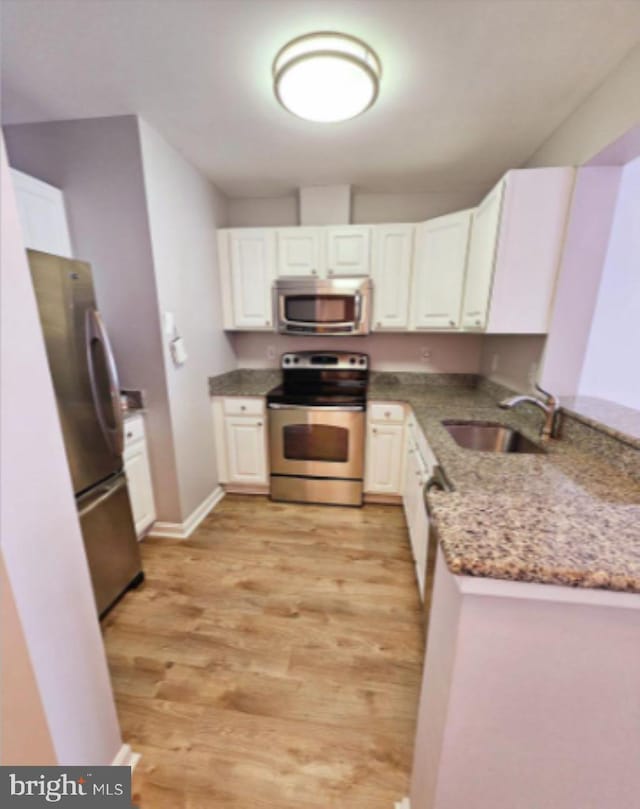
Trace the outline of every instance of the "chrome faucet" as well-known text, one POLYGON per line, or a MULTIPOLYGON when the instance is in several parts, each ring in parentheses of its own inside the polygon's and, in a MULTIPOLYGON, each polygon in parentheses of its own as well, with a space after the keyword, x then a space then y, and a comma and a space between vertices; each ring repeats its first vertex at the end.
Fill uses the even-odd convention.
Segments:
POLYGON ((544 401, 534 396, 520 395, 505 399, 499 403, 499 407, 506 409, 510 409, 521 403, 529 403, 537 406, 544 412, 546 417, 541 432, 541 437, 543 441, 558 437, 560 407, 558 398, 543 389, 535 382, 535 388, 545 397, 544 401))

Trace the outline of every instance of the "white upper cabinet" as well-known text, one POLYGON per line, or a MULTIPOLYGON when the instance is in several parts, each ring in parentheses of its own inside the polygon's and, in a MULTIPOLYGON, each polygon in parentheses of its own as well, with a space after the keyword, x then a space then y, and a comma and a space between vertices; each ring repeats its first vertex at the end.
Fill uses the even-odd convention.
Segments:
POLYGON ((489 333, 546 333, 561 256, 575 173, 573 168, 543 168, 510 171, 480 204, 474 216, 471 235, 463 311, 463 328, 483 329, 489 333))
POLYGON ((68 258, 73 258, 63 194, 61 190, 15 169, 10 170, 15 193, 25 248, 37 250, 68 258))
POLYGON ((277 275, 282 276, 324 276, 324 231, 320 228, 306 227, 277 228, 277 275))
POLYGON ((424 222, 416 227, 416 241, 413 278, 411 326, 415 329, 455 329, 459 328, 472 211, 462 211, 424 222))
POLYGON ((408 326, 409 308, 409 299, 411 284, 411 270, 413 251, 414 225, 409 224, 374 225, 373 232, 372 257, 372 272, 374 284, 373 299, 373 330, 406 330, 408 326))
POLYGON ((326 229, 327 235, 327 276, 365 276, 370 274, 370 257, 371 227, 351 225, 342 227, 330 227, 326 229))
POLYGON ((483 330, 486 326, 491 286, 505 182, 503 179, 484 199, 477 208, 473 216, 468 258, 462 317, 463 328, 483 330))
POLYGON ((275 230, 270 228, 252 229, 219 231, 218 238, 225 328, 259 330, 273 329, 271 287, 275 272, 275 230))

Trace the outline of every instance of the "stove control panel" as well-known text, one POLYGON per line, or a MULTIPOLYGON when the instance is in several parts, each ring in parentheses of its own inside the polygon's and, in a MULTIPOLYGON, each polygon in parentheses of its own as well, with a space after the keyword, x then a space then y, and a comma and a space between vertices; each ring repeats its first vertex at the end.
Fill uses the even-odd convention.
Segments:
POLYGON ((304 369, 319 370, 323 369, 342 370, 349 369, 368 370, 369 364, 368 354, 352 352, 343 352, 302 351, 282 354, 281 367, 285 369, 304 369))

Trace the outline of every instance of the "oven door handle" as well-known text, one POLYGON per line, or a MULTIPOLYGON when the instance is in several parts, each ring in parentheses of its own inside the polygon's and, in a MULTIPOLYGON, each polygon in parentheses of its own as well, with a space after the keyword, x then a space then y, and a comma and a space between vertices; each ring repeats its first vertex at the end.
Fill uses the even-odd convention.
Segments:
POLYGON ((333 405, 321 406, 271 403, 267 404, 268 409, 281 410, 291 410, 314 411, 324 412, 328 411, 337 412, 364 412, 365 408, 364 406, 354 405, 333 405))

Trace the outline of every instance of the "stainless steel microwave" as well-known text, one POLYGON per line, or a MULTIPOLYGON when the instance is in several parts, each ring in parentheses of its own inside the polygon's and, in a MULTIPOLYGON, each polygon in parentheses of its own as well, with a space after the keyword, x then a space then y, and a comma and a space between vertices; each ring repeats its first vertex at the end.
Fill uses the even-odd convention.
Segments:
POLYGON ((274 319, 278 327, 278 332, 283 334, 332 336, 364 335, 369 333, 371 305, 372 283, 370 279, 359 277, 346 277, 321 280, 316 278, 285 277, 277 280, 273 286, 274 308, 274 319))

